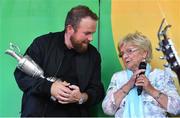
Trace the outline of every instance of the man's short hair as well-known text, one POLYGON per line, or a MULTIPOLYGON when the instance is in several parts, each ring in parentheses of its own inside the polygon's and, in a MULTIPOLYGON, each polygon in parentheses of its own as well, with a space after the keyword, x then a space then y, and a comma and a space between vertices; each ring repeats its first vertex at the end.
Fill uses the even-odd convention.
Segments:
POLYGON ((95 13, 86 6, 81 5, 74 7, 68 12, 68 13, 66 17, 65 24, 65 30, 67 26, 70 25, 75 29, 73 30, 76 30, 81 20, 82 19, 86 17, 88 17, 92 18, 92 19, 97 21, 98 20, 98 16, 95 14, 97 13, 95 13))

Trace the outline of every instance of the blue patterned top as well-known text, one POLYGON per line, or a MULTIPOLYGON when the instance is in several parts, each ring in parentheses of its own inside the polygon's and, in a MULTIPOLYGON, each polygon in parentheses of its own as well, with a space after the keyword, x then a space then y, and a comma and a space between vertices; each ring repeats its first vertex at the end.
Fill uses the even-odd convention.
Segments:
MULTIPOLYGON (((177 79, 177 76, 168 68, 167 68, 163 70, 157 69, 155 69, 150 73, 149 78, 148 78, 152 85, 157 89, 168 96, 168 101, 167 110, 166 110, 160 106, 160 104, 151 96, 148 93, 144 91, 141 93, 142 97, 144 113, 145 118, 162 118, 167 117, 167 112, 175 115, 180 114, 180 97, 174 84, 174 83, 173 79, 177 79)), ((126 72, 124 69, 123 71, 117 72, 113 74, 111 81, 107 90, 107 92, 106 96, 103 101, 102 106, 104 113, 106 113, 108 115, 114 116, 120 118, 122 118, 124 110, 124 107, 126 103, 127 96, 123 99, 120 105, 121 106, 116 107, 115 102, 113 94, 115 92, 124 85, 128 81, 126 72)))

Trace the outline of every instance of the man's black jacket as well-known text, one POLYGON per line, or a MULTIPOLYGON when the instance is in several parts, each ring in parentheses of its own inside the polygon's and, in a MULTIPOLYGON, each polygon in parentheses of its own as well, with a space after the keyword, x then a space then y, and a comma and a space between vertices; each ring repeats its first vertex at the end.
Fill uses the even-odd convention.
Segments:
MULTIPOLYGON (((104 89, 101 80, 101 60, 100 55, 96 49, 90 44, 89 44, 87 52, 80 54, 79 52, 76 56, 75 62, 77 74, 78 81, 78 85, 80 88, 81 92, 85 92, 89 95, 87 102, 81 105, 76 104, 78 103, 68 104, 63 105, 57 102, 52 101, 50 98, 51 94, 50 95, 50 90, 52 83, 45 79, 37 78, 33 78, 27 75, 18 69, 16 69, 14 73, 16 81, 19 87, 23 92, 21 115, 22 117, 29 116, 86 116, 90 116, 89 111, 89 107, 93 105, 98 104, 104 97, 104 89)), ((55 75, 58 79, 59 75, 56 75, 58 69, 62 62, 64 55, 64 30, 63 32, 51 33, 36 38, 27 50, 25 54, 30 56, 44 71, 45 77, 51 77, 55 75)))

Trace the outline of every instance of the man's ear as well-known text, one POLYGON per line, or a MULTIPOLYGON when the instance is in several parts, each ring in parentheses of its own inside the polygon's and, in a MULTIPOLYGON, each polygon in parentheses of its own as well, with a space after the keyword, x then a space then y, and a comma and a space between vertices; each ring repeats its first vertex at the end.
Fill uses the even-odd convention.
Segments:
POLYGON ((72 25, 68 25, 67 28, 66 28, 68 33, 72 35, 74 32, 74 27, 73 29, 72 25))

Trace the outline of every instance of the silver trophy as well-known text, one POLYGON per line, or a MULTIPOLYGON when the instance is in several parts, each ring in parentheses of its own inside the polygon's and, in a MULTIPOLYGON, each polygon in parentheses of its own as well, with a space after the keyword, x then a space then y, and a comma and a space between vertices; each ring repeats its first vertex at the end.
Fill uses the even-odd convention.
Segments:
MULTIPOLYGON (((17 68, 18 68, 25 73, 33 77, 34 78, 40 78, 45 79, 49 81, 53 82, 57 80, 55 77, 47 77, 47 79, 44 75, 44 71, 32 60, 30 56, 27 55, 23 56, 19 54, 20 52, 20 51, 19 47, 11 43, 10 44, 10 49, 8 49, 4 52, 7 54, 13 57, 18 61, 17 68)), ((57 100, 52 96, 50 97, 54 100, 57 100)))
POLYGON ((4 52, 7 54, 15 58, 18 62, 17 68, 18 68, 25 73, 35 78, 40 78, 47 79, 49 81, 54 82, 56 79, 53 77, 46 78, 44 75, 44 71, 32 60, 30 56, 27 55, 23 56, 19 54, 20 52, 20 51, 19 47, 11 43, 10 44, 10 49, 8 49, 4 52))

